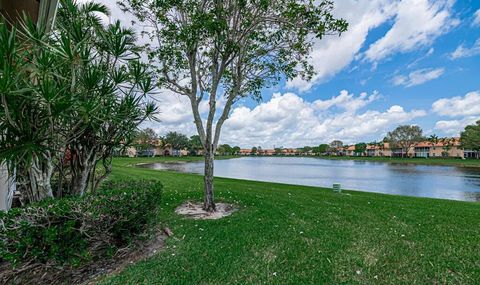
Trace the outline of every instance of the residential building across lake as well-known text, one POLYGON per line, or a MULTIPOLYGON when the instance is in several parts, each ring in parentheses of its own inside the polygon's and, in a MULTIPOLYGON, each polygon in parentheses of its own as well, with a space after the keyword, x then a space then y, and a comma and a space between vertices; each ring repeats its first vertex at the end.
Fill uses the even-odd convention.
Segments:
MULTIPOLYGON (((480 158, 479 153, 475 151, 464 149, 461 146, 459 138, 449 138, 436 141, 423 141, 413 144, 408 148, 393 147, 390 143, 386 142, 367 144, 365 150, 359 151, 355 145, 337 146, 321 154, 323 155, 344 156, 358 156, 381 157, 415 157, 432 158, 439 157, 462 158, 480 158)), ((249 149, 241 149, 239 155, 257 155, 268 156, 279 155, 288 156, 309 155, 313 156, 318 154, 311 150, 306 151, 302 148, 261 149, 257 147, 255 150, 249 149)))

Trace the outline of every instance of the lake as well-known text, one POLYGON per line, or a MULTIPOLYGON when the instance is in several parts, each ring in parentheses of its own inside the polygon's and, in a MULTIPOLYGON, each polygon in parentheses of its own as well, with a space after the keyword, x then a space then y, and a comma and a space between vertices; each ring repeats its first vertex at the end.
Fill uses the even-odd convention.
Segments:
MULTIPOLYGON (((327 187, 331 188, 333 183, 340 183, 343 189, 410 196, 427 197, 468 201, 480 201, 480 168, 472 168, 449 166, 439 166, 397 163, 373 162, 346 160, 334 160, 300 157, 244 157, 235 159, 215 160, 215 176, 222 177, 301 185, 327 187)), ((203 174, 203 161, 198 162, 170 163, 162 163, 144 164, 139 166, 161 170, 170 170, 188 173, 203 174)))

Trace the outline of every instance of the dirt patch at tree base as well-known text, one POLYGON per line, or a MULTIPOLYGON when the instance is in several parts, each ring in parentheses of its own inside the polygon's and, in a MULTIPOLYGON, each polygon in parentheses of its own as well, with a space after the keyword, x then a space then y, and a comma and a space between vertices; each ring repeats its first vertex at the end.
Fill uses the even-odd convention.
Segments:
POLYGON ((33 264, 22 269, 21 271, 13 269, 13 271, 7 263, 0 263, 0 284, 96 284, 101 277, 102 277, 120 272, 129 265, 147 259, 163 249, 166 238, 173 234, 168 227, 155 232, 154 236, 147 240, 138 241, 131 246, 120 250, 113 258, 107 259, 99 260, 78 268, 67 268, 45 264, 33 264))
POLYGON ((216 203, 216 212, 208 212, 203 209, 203 203, 197 202, 185 202, 185 203, 177 207, 175 211, 178 215, 183 215, 196 220, 202 220, 219 219, 230 215, 238 210, 238 208, 231 204, 225 203, 216 203))

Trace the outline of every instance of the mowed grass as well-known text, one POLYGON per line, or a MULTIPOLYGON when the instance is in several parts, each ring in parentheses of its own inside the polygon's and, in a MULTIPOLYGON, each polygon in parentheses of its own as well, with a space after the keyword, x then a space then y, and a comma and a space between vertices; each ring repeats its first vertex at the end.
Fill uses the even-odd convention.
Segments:
MULTIPOLYGON (((476 203, 396 196, 350 191, 335 194, 329 189, 219 178, 215 180, 216 200, 237 204, 241 209, 231 216, 220 220, 202 221, 189 220, 174 213, 175 207, 187 200, 201 201, 203 179, 198 175, 144 169, 132 167, 135 163, 171 160, 179 160, 174 158, 115 159, 112 179, 160 179, 165 187, 162 202, 159 223, 173 231, 174 236, 167 239, 165 248, 152 258, 129 266, 122 273, 101 279, 100 284, 480 284, 480 204, 476 203)), ((182 158, 182 160, 196 160, 202 158, 182 158)))

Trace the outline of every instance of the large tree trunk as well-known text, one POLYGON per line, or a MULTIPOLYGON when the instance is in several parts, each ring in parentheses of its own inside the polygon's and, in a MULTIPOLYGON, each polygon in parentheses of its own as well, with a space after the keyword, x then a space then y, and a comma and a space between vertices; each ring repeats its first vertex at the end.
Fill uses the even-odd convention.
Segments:
POLYGON ((83 196, 87 192, 88 186, 90 180, 90 176, 95 165, 96 160, 95 149, 89 149, 84 146, 71 146, 72 155, 71 166, 72 173, 71 184, 71 194, 83 196))
POLYGON ((26 193, 24 193, 29 202, 33 202, 40 201, 46 198, 53 198, 53 191, 51 185, 51 179, 53 174, 54 168, 53 162, 51 157, 48 154, 42 158, 40 158, 34 154, 31 164, 27 171, 28 171, 28 183, 25 185, 26 189, 25 188, 26 193))
POLYGON ((82 196, 86 192, 90 173, 89 168, 85 166, 80 169, 77 169, 76 173, 72 176, 72 181, 71 190, 73 194, 82 196))
POLYGON ((15 176, 15 172, 13 175, 9 175, 6 165, 2 164, 1 166, 0 164, 0 211, 7 211, 11 208, 13 197, 14 192, 16 189, 15 176))
POLYGON ((204 199, 204 210, 210 212, 215 212, 216 208, 214 201, 214 187, 213 183, 214 165, 214 151, 210 148, 205 148, 205 159, 204 182, 204 188, 205 192, 204 199))

